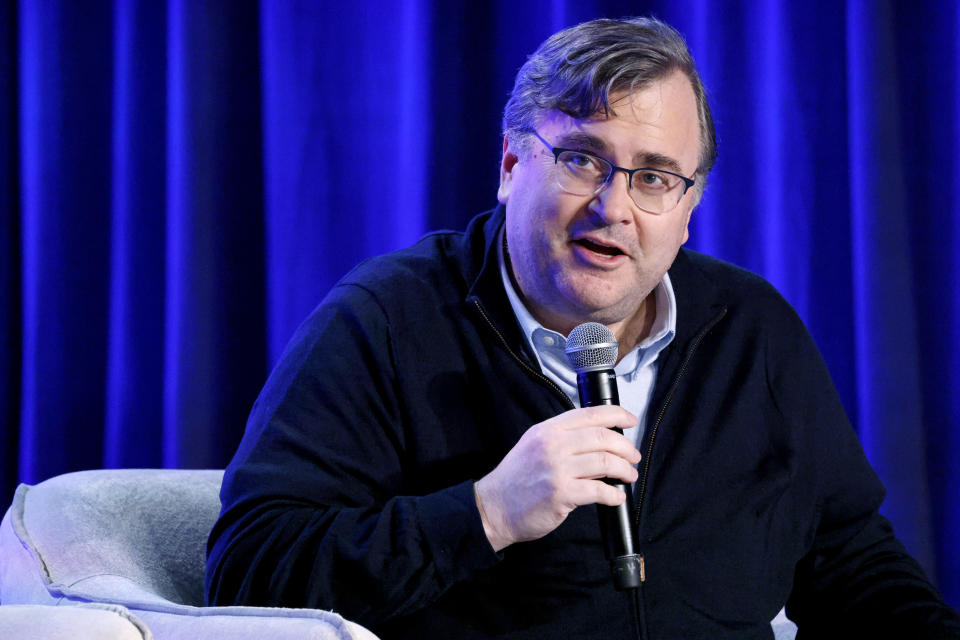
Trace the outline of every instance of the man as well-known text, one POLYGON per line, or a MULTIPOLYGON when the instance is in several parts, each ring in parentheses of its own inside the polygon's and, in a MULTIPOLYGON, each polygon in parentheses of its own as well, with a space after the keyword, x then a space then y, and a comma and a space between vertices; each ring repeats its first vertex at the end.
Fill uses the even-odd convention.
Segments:
POLYGON ((828 637, 849 630, 860 638, 900 630, 907 637, 949 637, 960 625, 877 513, 884 491, 867 463, 811 339, 792 309, 761 278, 681 247, 715 155, 713 126, 701 83, 679 33, 655 20, 584 22, 549 38, 522 68, 506 108, 498 208, 474 219, 465 233, 432 233, 411 248, 362 263, 340 282, 297 332, 252 411, 243 441, 224 478, 222 515, 210 538, 207 587, 210 603, 330 608, 388 638, 437 637, 771 638, 770 621, 784 605, 805 637, 828 637), (604 323, 619 343, 620 406, 576 408, 575 376, 563 354, 564 335, 586 320, 604 323), (606 476, 631 486, 642 583, 637 590, 616 592, 602 548, 595 505, 618 505, 626 494, 600 480, 606 476))

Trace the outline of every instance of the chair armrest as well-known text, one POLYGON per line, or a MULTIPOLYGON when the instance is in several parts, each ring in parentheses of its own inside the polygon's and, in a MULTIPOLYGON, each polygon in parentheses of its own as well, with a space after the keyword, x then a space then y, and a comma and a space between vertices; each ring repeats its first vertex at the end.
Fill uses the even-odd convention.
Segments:
POLYGON ((7 640, 33 640, 37 638, 48 640, 152 640, 153 636, 144 623, 122 606, 90 603, 75 606, 27 605, 0 605, 0 638, 7 640))

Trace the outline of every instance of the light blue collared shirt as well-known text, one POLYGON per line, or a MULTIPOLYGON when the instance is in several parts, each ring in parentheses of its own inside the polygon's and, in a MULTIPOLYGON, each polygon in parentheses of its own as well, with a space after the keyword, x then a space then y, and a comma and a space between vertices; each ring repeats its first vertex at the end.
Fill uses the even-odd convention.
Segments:
MULTIPOLYGON (((646 417, 657 373, 657 360, 660 353, 674 338, 676 331, 676 301, 669 275, 665 274, 654 291, 655 307, 655 318, 649 335, 615 365, 620 403, 625 408, 638 417, 638 427, 624 431, 638 447, 646 427, 646 417)), ((502 281, 512 308, 528 345, 537 358, 543 373, 563 390, 575 405, 579 407, 579 398, 575 373, 564 351, 566 337, 541 325, 530 313, 519 297, 508 274, 501 241, 499 245, 499 262, 502 281)))

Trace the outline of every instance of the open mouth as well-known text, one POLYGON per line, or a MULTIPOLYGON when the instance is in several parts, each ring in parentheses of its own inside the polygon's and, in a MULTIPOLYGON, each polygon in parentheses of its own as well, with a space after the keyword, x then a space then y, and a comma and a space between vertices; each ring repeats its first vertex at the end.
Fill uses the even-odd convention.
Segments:
POLYGON ((622 251, 616 247, 599 244, 591 241, 585 238, 581 238, 574 241, 581 246, 595 253, 613 257, 613 256, 624 255, 622 251))

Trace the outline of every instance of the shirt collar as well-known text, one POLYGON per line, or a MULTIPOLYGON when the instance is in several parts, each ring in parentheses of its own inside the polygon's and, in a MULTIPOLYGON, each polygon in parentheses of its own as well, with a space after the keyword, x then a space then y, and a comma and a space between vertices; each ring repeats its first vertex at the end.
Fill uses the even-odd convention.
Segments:
MULTIPOLYGON (((529 348, 536 356, 542 369, 551 371, 562 378, 576 378, 575 373, 567 360, 564 352, 566 337, 559 333, 544 327, 534 318, 519 297, 508 274, 504 252, 506 230, 502 228, 498 251, 500 274, 509 302, 529 348)), ((676 299, 669 275, 666 272, 654 290, 655 316, 650 333, 615 366, 617 376, 630 378, 641 368, 656 359, 657 355, 673 340, 676 332, 677 308, 676 299)))

